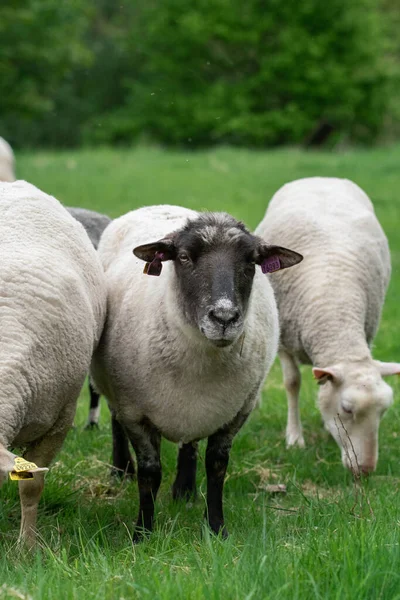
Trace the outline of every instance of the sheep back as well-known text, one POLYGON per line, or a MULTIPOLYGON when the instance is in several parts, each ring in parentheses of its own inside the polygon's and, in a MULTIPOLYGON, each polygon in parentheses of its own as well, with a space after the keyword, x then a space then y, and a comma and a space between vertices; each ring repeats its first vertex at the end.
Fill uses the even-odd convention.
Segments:
MULTIPOLYGON (((281 335, 281 346, 296 355, 300 361, 310 363, 321 354, 326 362, 337 358, 339 346, 341 357, 351 352, 356 359, 356 338, 362 338, 370 344, 378 328, 382 306, 390 277, 390 255, 386 237, 375 215, 372 203, 364 192, 351 181, 333 178, 309 178, 292 182, 282 187, 274 196, 256 233, 270 242, 292 247, 304 255, 304 260, 297 268, 274 273, 270 277, 276 296, 280 315, 281 335), (335 338, 338 348, 331 342, 335 338)), ((360 353, 365 352, 361 343, 360 353)))

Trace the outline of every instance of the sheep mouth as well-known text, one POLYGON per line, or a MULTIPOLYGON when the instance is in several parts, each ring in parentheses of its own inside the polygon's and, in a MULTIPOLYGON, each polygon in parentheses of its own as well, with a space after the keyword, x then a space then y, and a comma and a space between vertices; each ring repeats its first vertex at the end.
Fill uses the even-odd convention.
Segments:
POLYGON ((229 346, 233 344, 236 339, 236 336, 235 338, 225 337, 215 337, 203 327, 200 327, 200 330, 203 335, 209 342, 215 346, 220 348, 229 346))
POLYGON ((214 345, 218 347, 225 347, 229 346, 233 344, 234 340, 222 338, 220 339, 209 340, 214 344, 212 345, 214 345))

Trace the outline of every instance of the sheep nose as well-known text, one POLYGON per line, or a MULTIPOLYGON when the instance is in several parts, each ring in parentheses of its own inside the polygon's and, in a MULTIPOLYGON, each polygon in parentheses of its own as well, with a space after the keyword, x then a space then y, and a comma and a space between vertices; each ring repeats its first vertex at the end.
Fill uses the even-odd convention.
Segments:
POLYGON ((230 308, 214 307, 209 310, 208 315, 211 321, 221 326, 226 327, 237 322, 240 316, 239 310, 235 308, 230 308))

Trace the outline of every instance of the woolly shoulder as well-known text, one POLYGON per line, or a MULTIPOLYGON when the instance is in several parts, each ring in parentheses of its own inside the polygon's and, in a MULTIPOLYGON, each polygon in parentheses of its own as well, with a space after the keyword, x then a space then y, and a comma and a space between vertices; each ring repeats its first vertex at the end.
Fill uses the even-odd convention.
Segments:
POLYGON ((311 202, 316 198, 331 200, 336 200, 347 199, 352 203, 357 203, 370 210, 373 211, 373 207, 372 203, 365 192, 355 183, 346 179, 322 177, 313 177, 296 180, 286 184, 279 189, 273 197, 269 205, 271 208, 279 204, 292 201, 297 202, 311 202))
POLYGON ((43 226, 47 223, 51 223, 53 219, 64 221, 75 222, 69 214, 57 199, 41 190, 28 182, 22 180, 18 180, 10 183, 4 182, 0 182, 0 191, 1 211, 7 210, 8 220, 10 223, 14 220, 20 224, 24 223, 24 218, 28 218, 31 224, 37 227, 43 226))
POLYGON ((0 242, 4 248, 15 247, 15 253, 27 256, 36 256, 35 261, 45 261, 47 265, 59 270, 61 264, 66 268, 70 268, 90 278, 98 277, 101 267, 100 262, 85 230, 54 197, 48 195, 32 185, 24 181, 0 184, 0 225, 1 231, 0 242))

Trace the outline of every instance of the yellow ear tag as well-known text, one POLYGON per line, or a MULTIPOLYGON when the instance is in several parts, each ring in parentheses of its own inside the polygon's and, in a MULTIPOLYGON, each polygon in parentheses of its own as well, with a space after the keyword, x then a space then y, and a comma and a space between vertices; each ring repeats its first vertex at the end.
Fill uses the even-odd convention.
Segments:
POLYGON ((14 460, 14 468, 9 474, 11 480, 22 480, 31 479, 34 477, 34 473, 41 472, 45 472, 49 470, 48 468, 42 468, 38 467, 34 462, 29 462, 22 458, 17 456, 14 460))

